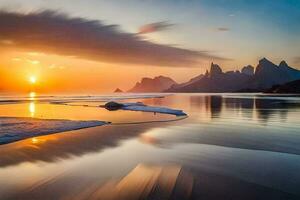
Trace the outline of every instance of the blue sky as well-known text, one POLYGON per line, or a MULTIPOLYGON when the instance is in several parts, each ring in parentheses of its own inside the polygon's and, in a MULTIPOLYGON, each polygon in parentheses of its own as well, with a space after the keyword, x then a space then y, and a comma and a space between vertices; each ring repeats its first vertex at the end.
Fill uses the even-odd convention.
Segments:
POLYGON ((208 51, 216 55, 232 59, 232 61, 225 61, 221 64, 228 69, 236 69, 247 64, 256 64, 258 59, 262 57, 268 57, 276 63, 285 58, 292 66, 300 67, 300 63, 295 62, 300 55, 300 0, 188 0, 115 0, 53 0, 49 1, 41 0, 0 0, 0 6, 3 9, 23 12, 47 9, 58 10, 67 13, 71 15, 100 20, 107 24, 118 24, 122 30, 133 33, 137 32, 139 27, 149 23, 164 21, 175 25, 166 30, 143 35, 148 40, 158 43, 175 45, 179 47, 197 50, 208 51))

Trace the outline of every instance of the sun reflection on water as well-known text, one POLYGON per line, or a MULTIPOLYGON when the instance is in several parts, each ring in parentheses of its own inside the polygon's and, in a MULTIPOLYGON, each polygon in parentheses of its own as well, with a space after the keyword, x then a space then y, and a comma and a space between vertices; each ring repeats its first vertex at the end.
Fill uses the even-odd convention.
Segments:
POLYGON ((39 139, 35 137, 31 139, 31 142, 34 144, 39 143, 39 139))
POLYGON ((29 100, 35 100, 36 94, 35 92, 30 92, 29 95, 29 100))
POLYGON ((35 113, 35 109, 36 111, 35 107, 35 103, 34 100, 35 102, 36 93, 34 92, 30 92, 29 95, 29 99, 31 102, 29 104, 29 112, 31 117, 34 117, 35 113))
POLYGON ((32 101, 29 105, 29 112, 31 117, 34 117, 35 113, 35 103, 33 102, 32 101))

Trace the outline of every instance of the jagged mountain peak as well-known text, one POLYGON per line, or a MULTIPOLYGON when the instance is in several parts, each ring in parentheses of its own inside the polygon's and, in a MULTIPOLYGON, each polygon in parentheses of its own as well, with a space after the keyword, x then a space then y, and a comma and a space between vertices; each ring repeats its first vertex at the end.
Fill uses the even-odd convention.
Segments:
POLYGON ((259 61, 259 65, 272 65, 277 66, 275 64, 266 58, 265 57, 260 60, 259 61))
POLYGON ((145 77, 144 76, 141 80, 141 82, 149 81, 156 80, 173 80, 171 78, 164 76, 160 75, 153 78, 145 77))
POLYGON ((154 80, 151 78, 147 77, 143 77, 141 80, 141 82, 144 82, 150 80, 154 80))
POLYGON ((273 71, 278 71, 279 67, 272 62, 265 58, 264 58, 260 60, 259 59, 259 63, 257 67, 256 66, 255 74, 258 75, 263 73, 266 74, 271 74, 275 72, 273 71))
POLYGON ((116 88, 114 92, 115 93, 122 93, 123 92, 120 88, 116 88))
POLYGON ((171 78, 161 75, 159 76, 154 77, 154 79, 165 79, 170 80, 171 78))
POLYGON ((251 75, 249 76, 254 75, 254 67, 251 65, 246 65, 248 66, 244 66, 241 71, 243 74, 249 75, 251 75))
POLYGON ((210 72, 211 75, 218 74, 224 73, 223 72, 221 68, 218 64, 214 64, 212 61, 211 65, 210 72))
POLYGON ((279 67, 289 67, 289 66, 286 61, 284 61, 284 60, 280 62, 279 67))
POLYGON ((172 85, 177 84, 174 80, 168 77, 159 75, 153 78, 146 77, 142 78, 140 82, 137 82, 133 88, 128 91, 129 92, 161 92, 171 87, 172 85))
POLYGON ((245 68, 255 68, 251 65, 247 65, 245 66, 243 67, 245 68))

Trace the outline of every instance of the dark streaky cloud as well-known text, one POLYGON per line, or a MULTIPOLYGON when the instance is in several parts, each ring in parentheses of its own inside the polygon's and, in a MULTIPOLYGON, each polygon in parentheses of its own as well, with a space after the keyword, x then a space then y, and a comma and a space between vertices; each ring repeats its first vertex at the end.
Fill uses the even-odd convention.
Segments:
POLYGON ((10 41, 9 47, 13 46, 19 48, 62 55, 71 55, 81 58, 111 63, 134 64, 139 64, 155 66, 194 67, 203 60, 224 59, 219 57, 214 56, 204 51, 197 51, 149 42, 136 34, 127 33, 120 31, 118 25, 104 25, 100 20, 91 20, 80 18, 69 17, 68 15, 52 11, 47 11, 28 13, 28 14, 0 11, 0 41, 10 41))
POLYGON ((226 27, 219 27, 215 30, 217 31, 222 32, 230 31, 230 29, 226 27))
POLYGON ((156 32, 161 31, 168 29, 173 26, 174 26, 174 24, 169 23, 165 21, 160 21, 162 22, 158 22, 147 24, 146 24, 140 27, 138 33, 140 34, 144 34, 156 32))
POLYGON ((300 64, 300 56, 296 56, 298 57, 294 57, 294 63, 296 64, 300 64))

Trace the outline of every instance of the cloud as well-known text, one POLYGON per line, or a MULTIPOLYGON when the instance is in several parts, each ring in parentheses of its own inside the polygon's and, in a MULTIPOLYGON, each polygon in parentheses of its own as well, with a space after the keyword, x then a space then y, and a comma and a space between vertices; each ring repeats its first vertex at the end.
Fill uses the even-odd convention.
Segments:
POLYGON ((173 26, 175 25, 173 24, 171 24, 165 21, 160 21, 162 22, 158 22, 147 24, 146 24, 140 27, 138 33, 140 34, 144 34, 156 32, 161 31, 168 29, 173 26))
POLYGON ((36 60, 27 59, 26 61, 29 63, 33 65, 37 65, 40 64, 40 61, 36 60))
POLYGON ((300 64, 300 56, 296 56, 298 57, 294 57, 294 63, 296 64, 300 64))
POLYGON ((219 27, 215 29, 215 31, 220 32, 225 32, 230 31, 230 29, 226 27, 219 27))
MULTIPOLYGON (((76 17, 71 17, 65 14, 47 10, 47 11, 28 13, 28 14, 2 11, 0 13, 0 41, 11 41, 9 46, 20 48, 35 52, 51 53, 68 56, 73 56, 80 58, 110 63, 132 64, 141 65, 159 66, 188 67, 198 66, 199 62, 209 60, 225 60, 224 58, 218 57, 204 51, 198 51, 166 45, 158 44, 148 41, 136 34, 127 33, 120 30, 118 25, 104 25, 100 20, 90 20, 83 18, 76 17)), ((169 26, 166 24, 160 28, 169 26)))
POLYGON ((5 40, 0 40, 0 43, 4 45, 12 45, 15 43, 11 40, 7 40, 3 39, 5 40))
POLYGON ((37 52, 27 52, 27 55, 32 56, 40 56, 45 54, 38 52, 37 52))
POLYGON ((17 57, 16 58, 12 58, 11 60, 17 62, 22 61, 22 59, 17 57))
POLYGON ((66 68, 63 66, 58 66, 55 64, 51 64, 49 67, 49 69, 60 69, 61 70, 66 68))

